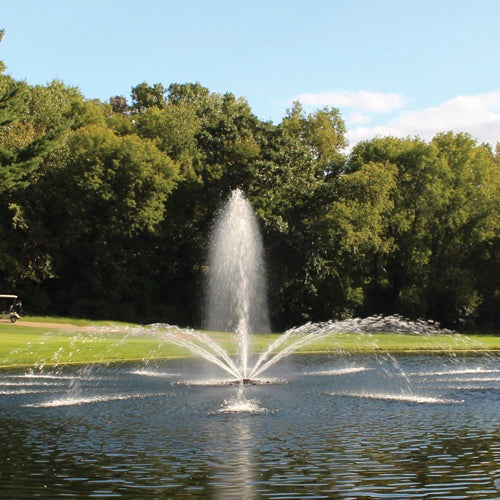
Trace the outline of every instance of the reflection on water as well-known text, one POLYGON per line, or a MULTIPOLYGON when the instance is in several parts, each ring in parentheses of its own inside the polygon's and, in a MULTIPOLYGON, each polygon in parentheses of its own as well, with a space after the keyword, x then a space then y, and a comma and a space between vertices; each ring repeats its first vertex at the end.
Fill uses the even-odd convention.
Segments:
POLYGON ((273 498, 296 497, 340 498, 495 498, 499 496, 498 464, 500 460, 499 430, 500 398, 500 359, 492 357, 401 356, 396 359, 360 355, 348 358, 333 356, 297 356, 271 374, 275 383, 246 386, 239 398, 240 387, 223 384, 203 385, 181 381, 202 379, 198 362, 180 360, 145 366, 95 367, 29 374, 14 371, 0 373, 0 496, 7 498, 77 496, 152 498, 184 497, 213 498, 273 498))

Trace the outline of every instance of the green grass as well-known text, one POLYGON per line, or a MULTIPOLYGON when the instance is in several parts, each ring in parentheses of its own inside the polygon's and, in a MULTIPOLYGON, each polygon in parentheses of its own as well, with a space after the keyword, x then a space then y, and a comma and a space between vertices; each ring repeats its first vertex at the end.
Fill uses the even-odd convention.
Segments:
MULTIPOLYGON (((74 320, 65 318, 58 322, 79 326, 80 330, 67 330, 48 326, 43 328, 27 326, 16 324, 0 323, 0 367, 12 367, 104 362, 171 358, 189 356, 189 351, 162 340, 152 333, 129 333, 126 325, 107 322, 92 322, 85 320, 74 320), (104 328, 92 330, 83 330, 81 326, 103 326, 115 326, 111 329, 104 328)), ((303 353, 360 352, 415 352, 434 351, 443 352, 500 351, 500 336, 485 336, 445 335, 427 336, 392 334, 383 334, 363 335, 346 333, 324 338, 308 345, 298 351, 303 353)), ((209 333, 213 338, 232 354, 236 348, 233 334, 225 333, 209 333)), ((260 352, 279 336, 277 334, 253 335, 252 344, 255 351, 260 352)), ((58 323, 52 318, 43 318, 50 323, 58 323)), ((31 320, 40 322, 41 318, 31 320)))
POLYGON ((31 366, 82 363, 108 362, 141 359, 165 358, 185 356, 189 353, 185 350, 164 342, 159 342, 157 338, 151 335, 128 335, 124 333, 102 333, 56 330, 54 329, 0 324, 0 367, 13 366, 31 366))
POLYGON ((62 317, 36 316, 22 316, 22 322, 37 322, 44 323, 63 324, 67 324, 75 326, 118 326, 120 325, 129 326, 132 324, 122 322, 110 321, 104 320, 100 321, 85 319, 62 317))

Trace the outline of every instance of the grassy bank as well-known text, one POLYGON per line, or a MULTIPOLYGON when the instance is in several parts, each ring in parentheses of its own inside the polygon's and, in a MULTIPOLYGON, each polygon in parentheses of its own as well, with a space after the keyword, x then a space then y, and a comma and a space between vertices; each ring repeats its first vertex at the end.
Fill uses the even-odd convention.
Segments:
POLYGON ((126 360, 179 357, 188 354, 185 350, 164 342, 159 342, 157 338, 151 335, 131 335, 126 332, 100 332, 98 327, 84 327, 64 322, 62 328, 51 326, 43 327, 35 326, 0 324, 0 367, 15 366, 32 366, 80 363, 111 362, 126 360), (66 328, 67 324, 72 327, 66 328))
MULTIPOLYGON (((15 324, 0 323, 0 367, 32 366, 156 359, 180 357, 189 355, 188 351, 163 340, 153 333, 140 332, 134 331, 129 325, 104 322, 99 323, 82 320, 47 318, 27 318, 15 324)), ((343 351, 354 352, 386 351, 391 352, 412 352, 435 351, 441 352, 500 351, 500 336, 484 336, 446 335, 426 336, 395 334, 378 334, 364 335, 344 333, 321 339, 302 348, 299 352, 324 353, 343 351)), ((278 334, 254 335, 252 344, 255 351, 260 352, 279 336, 278 334)), ((233 354, 236 350, 233 335, 222 333, 209 334, 233 354)))

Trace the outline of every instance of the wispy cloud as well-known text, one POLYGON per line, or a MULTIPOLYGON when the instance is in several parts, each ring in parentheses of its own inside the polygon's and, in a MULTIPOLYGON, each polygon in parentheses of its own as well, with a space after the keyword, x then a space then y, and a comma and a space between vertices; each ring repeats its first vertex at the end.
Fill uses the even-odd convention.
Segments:
POLYGON ((390 92, 378 92, 363 90, 351 91, 338 90, 316 93, 306 93, 298 95, 292 98, 292 101, 298 101, 307 106, 313 106, 317 107, 324 106, 333 106, 333 107, 354 109, 360 112, 384 113, 402 108, 405 103, 403 96, 399 94, 390 92))
POLYGON ((488 143, 495 147, 497 141, 500 141, 500 90, 474 95, 460 95, 435 106, 417 110, 408 108, 405 98, 400 94, 389 92, 375 92, 364 90, 353 91, 337 90, 336 91, 316 93, 306 93, 296 96, 291 100, 300 102, 307 108, 318 108, 324 106, 338 107, 344 115, 348 131, 347 135, 351 147, 361 140, 367 140, 377 136, 394 136, 399 137, 418 136, 425 140, 429 140, 439 132, 466 132, 479 141, 488 143))
POLYGON ((385 136, 390 135, 398 137, 413 136, 418 136, 426 140, 431 139, 436 133, 450 131, 457 132, 466 132, 479 141, 489 143, 493 146, 500 140, 500 92, 496 91, 475 95, 469 95, 459 96, 444 102, 440 105, 421 110, 403 110, 395 117, 383 124, 375 126, 355 126, 351 129, 348 123, 348 138, 351 146, 360 141, 370 139, 376 136, 385 136))

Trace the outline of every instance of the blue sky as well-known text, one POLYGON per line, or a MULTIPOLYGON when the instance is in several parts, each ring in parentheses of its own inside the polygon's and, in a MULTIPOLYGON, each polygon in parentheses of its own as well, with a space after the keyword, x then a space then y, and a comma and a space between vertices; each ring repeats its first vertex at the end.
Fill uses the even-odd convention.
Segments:
POLYGON ((414 136, 430 139, 436 132, 447 130, 466 131, 481 142, 500 142, 500 0, 420 0, 411 2, 404 0, 252 0, 192 0, 185 2, 166 0, 1 0, 0 27, 6 30, 0 48, 0 59, 6 63, 8 75, 33 84, 45 84, 55 79, 79 88, 85 97, 106 100, 115 95, 129 96, 132 87, 142 82, 164 84, 198 82, 215 92, 230 92, 247 99, 252 109, 262 119, 280 122, 293 100, 300 100, 308 113, 326 105, 339 108, 346 122, 351 145, 359 140, 379 135, 414 136))

